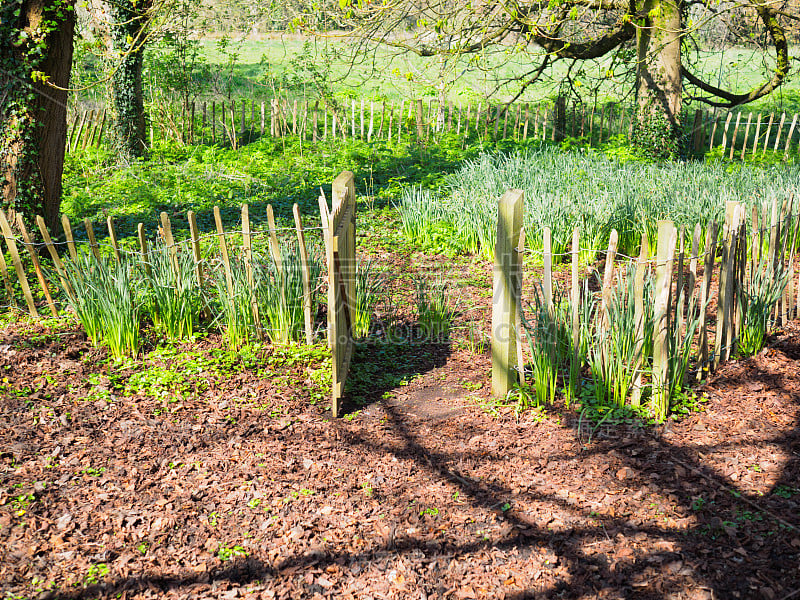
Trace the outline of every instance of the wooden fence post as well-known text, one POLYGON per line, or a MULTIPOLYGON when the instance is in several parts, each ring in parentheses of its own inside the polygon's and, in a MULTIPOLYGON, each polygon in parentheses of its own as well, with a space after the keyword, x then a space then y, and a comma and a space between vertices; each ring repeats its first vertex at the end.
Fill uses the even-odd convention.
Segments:
POLYGON ((148 245, 143 223, 138 223, 137 230, 138 238, 140 246, 141 260, 148 277, 152 276, 152 267, 149 255, 148 245))
POLYGON ((729 160, 733 160, 735 149, 741 118, 741 111, 738 111, 737 113, 735 125, 731 139, 729 160))
POLYGON ((654 294, 654 313, 652 395, 656 419, 662 421, 666 418, 669 407, 669 382, 668 378, 669 350, 668 336, 669 332, 669 302, 672 274, 672 263, 674 259, 676 235, 676 231, 672 221, 658 220, 658 230, 656 276, 654 294))
POLYGON ((37 278, 53 317, 58 317, 58 312, 54 303, 42 270, 37 251, 35 248, 29 235, 21 213, 17 213, 17 225, 20 230, 23 239, 23 243, 29 251, 37 278))
POLYGON ((494 261, 492 321, 492 395, 497 398, 505 398, 519 378, 515 368, 518 363, 515 324, 520 303, 519 257, 515 250, 522 225, 524 195, 521 190, 510 190, 505 193, 498 203, 498 222, 494 261))
POLYGON ((0 210, 0 229, 5 240, 21 287, 31 316, 38 317, 38 312, 36 308, 30 288, 19 254, 15 240, 11 228, 4 211, 0 210))
POLYGON ((634 277, 634 314, 636 353, 634 375, 631 391, 631 406, 639 406, 641 402, 642 382, 642 371, 641 366, 644 362, 644 357, 642 356, 644 340, 644 282, 646 273, 649 248, 647 234, 643 232, 641 242, 640 254, 637 261, 634 277))
POLYGON ((280 250, 280 245, 277 238, 276 231, 276 224, 274 216, 274 212, 271 204, 268 204, 266 209, 268 222, 270 245, 270 252, 273 259, 279 272, 282 271, 282 262, 280 250))
POLYGON ((304 318, 304 323, 306 342, 310 346, 313 342, 313 321, 311 297, 311 291, 310 274, 308 262, 308 254, 304 234, 303 226, 298 204, 294 203, 293 208, 293 212, 296 228, 301 261, 303 294, 304 318))
POLYGON ((84 218, 84 226, 86 231, 87 237, 89 241, 91 250, 96 260, 99 262, 100 260, 99 246, 96 240, 92 223, 88 218, 84 218))
POLYGON ((744 160, 748 144, 749 134, 752 118, 752 113, 749 113, 745 129, 745 135, 741 151, 740 160, 744 160))
POLYGON ((77 252, 73 237, 72 231, 69 219, 66 215, 62 215, 61 221, 67 243, 68 251, 72 259, 73 260, 77 260, 77 252))
POLYGON ((788 160, 792 138, 797 124, 799 114, 795 113, 788 133, 784 150, 784 154, 783 159, 784 161, 788 160))
POLYGON ((329 338, 332 354, 332 395, 331 410, 334 418, 339 416, 342 398, 353 350, 352 325, 354 320, 355 302, 355 237, 356 213, 354 176, 352 172, 342 172, 333 183, 333 204, 328 220, 326 231, 327 241, 326 245, 329 277, 328 300, 329 304, 328 313, 329 338))
POLYGON ((117 237, 112 216, 110 214, 107 218, 107 227, 109 232, 109 236, 114 254, 115 259, 118 264, 121 260, 117 237))
POLYGON ((175 244, 172 231, 170 218, 166 212, 161 212, 160 217, 164 243, 165 243, 170 259, 171 265, 176 277, 179 275, 179 267, 177 253, 177 247, 175 244))
POLYGON ((203 284, 202 276, 201 253, 199 238, 199 232, 197 224, 196 215, 194 211, 190 210, 187 214, 190 232, 194 262, 195 277, 197 282, 198 288, 202 290, 203 284))

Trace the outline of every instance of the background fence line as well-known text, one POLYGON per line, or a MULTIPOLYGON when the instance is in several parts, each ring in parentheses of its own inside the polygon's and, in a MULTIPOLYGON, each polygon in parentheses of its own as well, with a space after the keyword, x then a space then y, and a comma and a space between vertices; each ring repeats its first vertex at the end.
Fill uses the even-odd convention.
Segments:
MULTIPOLYGON (((353 100, 328 103, 279 97, 259 102, 247 99, 194 103, 173 110, 179 119, 160 117, 151 122, 149 133, 151 146, 156 138, 172 138, 184 143, 229 144, 233 149, 267 135, 277 140, 295 135, 303 142, 332 142, 349 139, 397 141, 403 139, 435 143, 440 135, 455 134, 465 139, 472 135, 487 141, 540 139, 558 141, 568 138, 582 139, 590 145, 600 145, 616 135, 632 138, 635 108, 607 104, 569 103, 562 96, 553 102, 535 105, 529 102, 508 104, 487 102, 443 103, 431 98, 394 101, 353 100)), ((798 114, 760 113, 696 109, 684 112, 683 119, 691 151, 697 156, 715 149, 722 158, 743 160, 747 156, 765 158, 768 149, 786 160, 793 154, 800 154, 798 114)), ((107 119, 106 108, 93 108, 75 112, 68 129, 67 151, 101 146, 107 119)))

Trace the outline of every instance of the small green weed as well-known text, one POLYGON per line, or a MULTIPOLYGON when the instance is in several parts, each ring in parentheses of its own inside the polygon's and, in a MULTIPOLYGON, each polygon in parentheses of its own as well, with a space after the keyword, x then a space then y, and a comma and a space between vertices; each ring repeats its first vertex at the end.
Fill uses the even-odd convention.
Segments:
POLYGON ((220 545, 217 552, 217 555, 220 560, 224 562, 231 560, 238 557, 242 557, 246 558, 248 555, 247 551, 240 545, 236 545, 230 548, 224 545, 220 545))
POLYGON ((84 587, 97 584, 110 573, 110 569, 108 565, 104 563, 97 563, 90 566, 86 574, 83 579, 83 583, 84 587))

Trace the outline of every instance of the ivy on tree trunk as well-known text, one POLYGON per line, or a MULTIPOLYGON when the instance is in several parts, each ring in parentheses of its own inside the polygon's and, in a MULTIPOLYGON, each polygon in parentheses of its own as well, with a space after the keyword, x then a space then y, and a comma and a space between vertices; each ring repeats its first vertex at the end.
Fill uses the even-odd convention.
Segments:
POLYGON ((119 0, 109 4, 113 21, 110 28, 114 54, 114 60, 112 80, 112 92, 115 115, 114 132, 114 142, 117 150, 125 158, 134 158, 143 156, 146 152, 146 124, 143 95, 142 76, 143 60, 148 11, 151 3, 147 0, 119 0))
POLYGON ((682 21, 679 0, 645 0, 642 6, 642 13, 646 15, 637 29, 637 70, 636 75, 637 119, 634 129, 633 143, 648 155, 660 158, 675 156, 678 152, 681 132, 682 85, 681 48, 682 21))
POLYGON ((23 214, 28 223, 32 223, 36 215, 41 215, 51 230, 56 230, 61 200, 63 167, 67 129, 67 95, 72 59, 74 23, 74 0, 4 0, 0 5, 0 188, 2 192, 2 209, 23 214))

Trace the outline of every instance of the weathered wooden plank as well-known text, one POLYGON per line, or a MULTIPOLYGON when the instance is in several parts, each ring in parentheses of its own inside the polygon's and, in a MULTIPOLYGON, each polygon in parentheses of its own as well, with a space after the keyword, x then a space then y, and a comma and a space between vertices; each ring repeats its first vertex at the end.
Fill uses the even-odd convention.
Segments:
POLYGON ((520 282, 516 276, 518 272, 518 254, 514 251, 519 239, 522 223, 524 196, 522 190, 512 190, 505 193, 498 203, 498 216, 497 235, 494 256, 492 323, 492 396, 499 398, 505 398, 516 382, 517 376, 515 366, 517 362, 516 335, 514 325, 520 300, 520 282))

